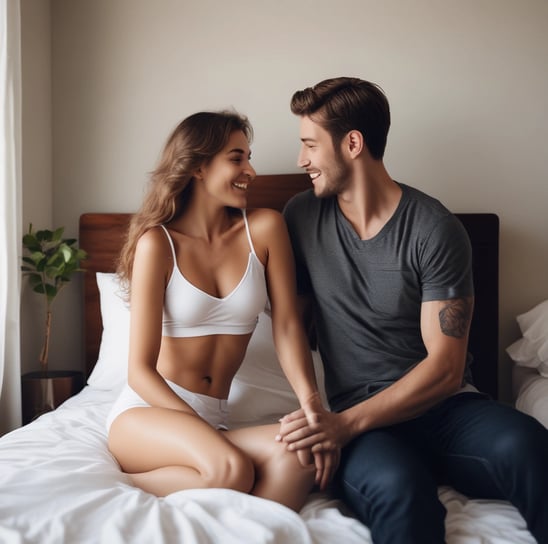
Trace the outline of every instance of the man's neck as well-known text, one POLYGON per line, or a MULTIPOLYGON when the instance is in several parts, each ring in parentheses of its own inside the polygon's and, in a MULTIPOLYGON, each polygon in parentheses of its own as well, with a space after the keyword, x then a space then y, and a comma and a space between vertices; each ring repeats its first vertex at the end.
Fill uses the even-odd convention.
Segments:
POLYGON ((400 186, 392 180, 381 161, 370 161, 353 169, 351 181, 337 197, 340 210, 351 224, 359 237, 363 240, 370 239, 377 235, 392 216, 397 208, 400 201, 402 192, 400 186))

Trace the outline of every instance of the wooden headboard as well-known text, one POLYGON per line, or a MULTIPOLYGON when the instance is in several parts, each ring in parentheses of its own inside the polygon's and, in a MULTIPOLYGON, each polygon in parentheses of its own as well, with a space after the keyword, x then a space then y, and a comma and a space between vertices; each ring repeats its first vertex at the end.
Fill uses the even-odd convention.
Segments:
MULTIPOLYGON (((477 362, 471 367, 477 387, 494 398, 498 398, 498 268, 499 246, 499 219, 494 213, 471 213, 467 214, 456 214, 466 228, 472 243, 476 303, 471 327, 469 348, 477 362)), ((131 214, 127 213, 86 213, 80 216, 79 235, 80 246, 88 252, 88 258, 81 263, 86 272, 84 279, 84 331, 86 376, 90 374, 97 360, 102 332, 99 295, 94 272, 113 272, 119 252, 124 241, 131 214)), ((249 187, 248 207, 267 207, 281 210, 288 199, 295 194, 311 187, 307 174, 290 174, 286 175, 259 175, 249 187)))

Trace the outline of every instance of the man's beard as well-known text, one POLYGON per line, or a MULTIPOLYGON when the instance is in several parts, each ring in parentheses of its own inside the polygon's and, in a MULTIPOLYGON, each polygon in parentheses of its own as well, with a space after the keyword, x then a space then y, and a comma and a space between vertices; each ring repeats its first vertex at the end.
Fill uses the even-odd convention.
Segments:
POLYGON ((333 166, 329 171, 322 171, 322 175, 325 173, 324 183, 321 189, 317 191, 315 187, 315 196, 319 198, 326 198, 338 195, 346 188, 349 183, 350 173, 350 168, 345 163, 339 150, 336 149, 333 166))

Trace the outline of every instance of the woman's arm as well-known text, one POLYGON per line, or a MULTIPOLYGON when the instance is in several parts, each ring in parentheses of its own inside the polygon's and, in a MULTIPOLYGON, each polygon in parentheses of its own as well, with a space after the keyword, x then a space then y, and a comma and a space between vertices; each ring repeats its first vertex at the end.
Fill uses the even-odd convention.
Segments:
POLYGON ((145 401, 154 406, 195 413, 193 409, 175 394, 157 371, 156 367, 161 344, 163 307, 166 285, 174 264, 166 236, 158 227, 146 232, 138 241, 133 266, 131 285, 130 314, 130 337, 128 369, 128 383, 145 401))
POLYGON ((271 307, 273 335, 277 353, 282 368, 302 405, 312 396, 319 392, 316 381, 310 349, 299 313, 296 291, 294 261, 286 226, 282 215, 273 210, 260 209, 249 212, 252 237, 259 256, 265 265, 267 286, 271 307))
MULTIPOLYGON (((266 264, 266 278, 271 307, 273 336, 278 358, 284 372, 296 394, 304 414, 309 421, 316 424, 319 420, 318 414, 325 412, 318 389, 310 348, 301 317, 296 291, 294 260, 289 238, 283 216, 272 210, 255 210, 253 217, 252 235, 257 249, 261 252, 266 264)), ((316 455, 314 459, 317 471, 316 482, 324 489, 338 463, 338 451, 330 451, 329 454, 316 455)), ((303 464, 309 456, 303 456, 299 458, 303 464)))

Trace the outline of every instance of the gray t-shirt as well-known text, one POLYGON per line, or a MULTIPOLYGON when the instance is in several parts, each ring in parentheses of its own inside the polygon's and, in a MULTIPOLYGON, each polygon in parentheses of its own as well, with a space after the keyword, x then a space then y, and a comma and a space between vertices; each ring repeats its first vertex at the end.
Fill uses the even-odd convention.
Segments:
MULTIPOLYGON (((472 256, 469 238, 461 222, 437 200, 407 185, 400 184, 402 197, 394 214, 378 234, 370 240, 361 240, 341 211, 335 198, 317 199, 312 190, 298 194, 289 201, 284 211, 296 259, 298 289, 301 294, 312 294, 316 305, 315 312, 319 350, 325 367, 325 385, 331 409, 340 411, 358 403, 398 380, 427 355, 420 331, 421 302, 473 296, 472 256)), ((464 380, 472 384, 469 367, 470 355, 464 380)))

